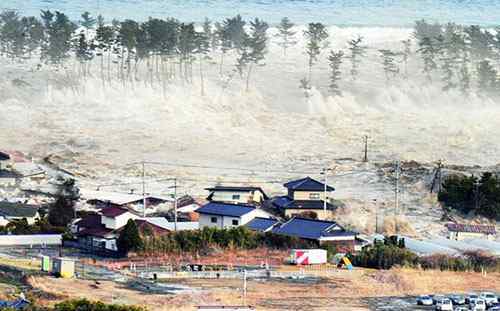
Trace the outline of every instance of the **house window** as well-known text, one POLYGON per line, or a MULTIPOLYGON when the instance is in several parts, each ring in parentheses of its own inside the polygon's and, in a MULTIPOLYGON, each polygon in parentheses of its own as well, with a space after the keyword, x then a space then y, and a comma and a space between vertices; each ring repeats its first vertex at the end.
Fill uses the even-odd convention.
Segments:
POLYGON ((313 200, 319 200, 320 198, 320 194, 318 193, 310 193, 309 196, 310 199, 313 200))
POLYGON ((217 217, 211 217, 211 223, 217 223, 217 217))
POLYGON ((234 193, 232 196, 232 200, 240 200, 240 195, 238 194, 235 195, 234 193))
POLYGON ((238 226, 239 225, 239 221, 237 220, 232 220, 232 225, 234 226, 238 226))

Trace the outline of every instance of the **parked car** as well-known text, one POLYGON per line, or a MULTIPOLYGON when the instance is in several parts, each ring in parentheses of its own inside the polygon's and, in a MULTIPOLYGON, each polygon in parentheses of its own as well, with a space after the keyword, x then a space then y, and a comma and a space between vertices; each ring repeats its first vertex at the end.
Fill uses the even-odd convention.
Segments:
POLYGON ((465 298, 465 302, 466 304, 470 304, 472 299, 477 299, 480 297, 476 294, 474 293, 470 293, 468 294, 467 294, 465 298))
POLYGON ((433 301, 433 305, 435 305, 440 301, 443 299, 447 298, 446 297, 442 295, 433 295, 432 297, 433 301))
POLYGON ((436 305, 435 310, 444 311, 453 311, 453 305, 450 299, 446 298, 438 301, 437 301, 436 305))
POLYGON ((498 303, 498 298, 494 293, 488 292, 482 292, 478 297, 485 301, 487 307, 493 306, 494 304, 498 303))
POLYGON ((486 304, 484 300, 477 298, 479 299, 474 299, 470 301, 469 309, 473 311, 484 311, 488 308, 486 308, 486 304))
POLYGON ((463 295, 453 294, 448 297, 452 302, 455 305, 464 305, 465 303, 465 297, 463 295))
POLYGON ((418 297, 417 298, 417 304, 420 305, 429 306, 433 305, 433 300, 431 296, 427 295, 422 295, 418 297))

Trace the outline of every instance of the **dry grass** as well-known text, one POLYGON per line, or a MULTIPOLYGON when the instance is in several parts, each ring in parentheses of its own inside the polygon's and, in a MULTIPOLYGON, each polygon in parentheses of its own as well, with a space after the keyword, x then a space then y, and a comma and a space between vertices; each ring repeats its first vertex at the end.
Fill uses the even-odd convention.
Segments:
MULTIPOLYGON (((112 282, 101 282, 97 285, 90 281, 59 279, 48 277, 32 277, 29 282, 34 287, 48 293, 59 295, 57 300, 62 299, 83 297, 88 299, 127 304, 146 305, 151 311, 185 310, 195 310, 196 305, 238 305, 244 303, 255 306, 260 310, 332 310, 332 305, 337 310, 370 310, 364 298, 404 296, 434 293, 442 293, 478 291, 487 289, 500 292, 500 274, 483 275, 476 273, 425 271, 399 268, 387 271, 382 271, 367 269, 357 269, 353 271, 339 270, 325 274, 324 270, 316 268, 316 274, 328 276, 317 283, 303 283, 277 280, 269 281, 248 281, 248 293, 245 302, 242 296, 242 280, 231 279, 215 280, 205 280, 195 279, 173 281, 192 287, 194 291, 171 295, 146 294, 112 282)), ((298 267, 286 266, 283 270, 294 270, 298 267)), ((45 301, 46 304, 54 301, 45 301)))

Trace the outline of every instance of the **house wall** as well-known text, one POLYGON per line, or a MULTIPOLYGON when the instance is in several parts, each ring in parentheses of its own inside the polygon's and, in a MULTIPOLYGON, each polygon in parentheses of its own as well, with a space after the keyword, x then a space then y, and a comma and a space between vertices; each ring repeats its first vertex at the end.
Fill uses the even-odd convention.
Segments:
POLYGON ((482 233, 462 232, 454 232, 450 231, 449 234, 449 239, 461 241, 461 240, 472 239, 482 239, 493 240, 493 235, 490 235, 482 233))
POLYGON ((259 209, 255 209, 255 210, 240 217, 222 216, 218 215, 200 214, 199 223, 200 228, 207 227, 215 227, 220 229, 224 228, 228 228, 241 226, 246 224, 257 217, 269 218, 269 214, 264 211, 259 209), (217 223, 212 223, 211 220, 212 216, 217 219, 217 223), (232 222, 234 220, 238 220, 238 225, 234 226, 232 222))
MULTIPOLYGON (((325 195, 324 191, 293 191, 292 195, 294 200, 324 200, 325 196, 325 195), (311 199, 311 195, 316 196, 312 198, 311 199)), ((327 192, 327 197, 331 197, 330 196, 327 192)))
POLYGON ((213 215, 204 214, 200 214, 199 221, 199 223, 200 229, 206 227, 213 227, 221 229, 223 228, 223 216, 213 215), (217 222, 212 224, 211 219, 213 217, 217 219, 217 222))
POLYGON ((313 212, 317 214, 318 219, 323 220, 330 220, 334 218, 334 212, 330 210, 326 210, 326 212, 322 209, 286 209, 285 212, 285 216, 288 217, 292 217, 301 214, 305 212, 313 212))
POLYGON ((139 218, 131 213, 127 212, 123 214, 113 218, 112 217, 108 217, 102 216, 101 219, 101 224, 103 224, 106 228, 111 229, 117 229, 122 227, 126 225, 127 221, 131 219, 135 219, 139 218))
POLYGON ((246 203, 258 202, 259 203, 263 201, 263 194, 259 191, 243 192, 245 191, 214 191, 212 197, 212 201, 216 201, 225 202, 245 204, 246 203), (233 199, 233 195, 240 195, 239 199, 233 199))

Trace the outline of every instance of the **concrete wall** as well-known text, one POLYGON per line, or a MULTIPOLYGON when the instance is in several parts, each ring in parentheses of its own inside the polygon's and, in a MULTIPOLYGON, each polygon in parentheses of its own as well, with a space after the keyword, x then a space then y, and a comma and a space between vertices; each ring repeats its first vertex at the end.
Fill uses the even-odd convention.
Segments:
POLYGON ((49 234, 45 235, 0 235, 0 246, 21 246, 42 245, 53 245, 57 246, 62 245, 62 235, 58 234, 49 234))

